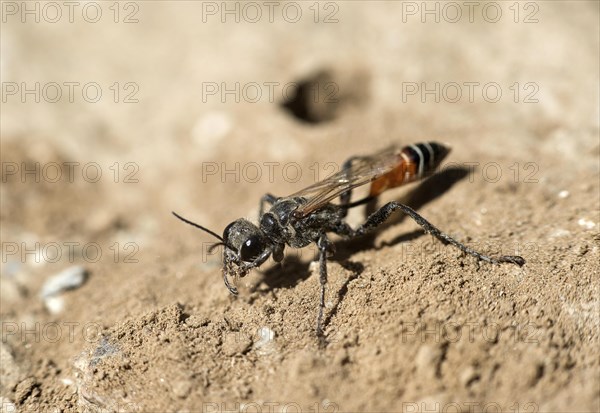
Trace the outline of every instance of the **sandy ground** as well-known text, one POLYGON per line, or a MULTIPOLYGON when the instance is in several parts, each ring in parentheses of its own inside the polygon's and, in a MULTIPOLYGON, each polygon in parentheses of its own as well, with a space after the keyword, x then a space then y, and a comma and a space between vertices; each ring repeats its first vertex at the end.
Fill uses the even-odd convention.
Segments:
MULTIPOLYGON (((586 1, 474 2, 473 10, 461 3, 416 2, 236 3, 175 1, 112 3, 29 3, 33 14, 24 13, 22 2, 2 2, 2 172, 1 411, 272 412, 444 411, 577 412, 600 410, 599 282, 599 5, 586 1), (482 264, 423 233, 413 221, 398 217, 371 237, 353 241, 336 240, 336 254, 330 263, 325 324, 327 344, 320 347, 314 333, 319 286, 314 247, 289 252, 282 268, 270 262, 239 282, 240 294, 236 298, 222 285, 219 255, 207 252, 215 239, 172 218, 172 209, 220 233, 228 223, 240 217, 255 219, 261 194, 287 195, 334 171, 348 156, 371 153, 393 142, 411 143, 429 140, 445 141, 454 148, 439 174, 428 180, 385 193, 381 201, 403 200, 445 231, 487 254, 522 254, 526 266, 482 264)), ((364 211, 356 210, 348 217, 353 226, 362 222, 364 211)))

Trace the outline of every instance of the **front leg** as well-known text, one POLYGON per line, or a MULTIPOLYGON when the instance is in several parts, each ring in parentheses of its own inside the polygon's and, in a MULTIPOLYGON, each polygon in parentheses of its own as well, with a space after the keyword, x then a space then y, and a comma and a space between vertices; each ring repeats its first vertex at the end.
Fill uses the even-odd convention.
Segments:
POLYGON ((355 230, 344 222, 340 223, 335 230, 337 234, 348 237, 353 237, 362 235, 374 229, 387 220, 392 213, 399 210, 407 215, 428 232, 443 242, 450 243, 462 251, 479 259, 493 264, 506 263, 512 263, 521 266, 525 264, 525 260, 519 256, 501 256, 497 258, 490 257, 472 249, 463 244, 441 231, 411 208, 400 203, 392 201, 383 206, 376 212, 369 216, 366 222, 355 230))

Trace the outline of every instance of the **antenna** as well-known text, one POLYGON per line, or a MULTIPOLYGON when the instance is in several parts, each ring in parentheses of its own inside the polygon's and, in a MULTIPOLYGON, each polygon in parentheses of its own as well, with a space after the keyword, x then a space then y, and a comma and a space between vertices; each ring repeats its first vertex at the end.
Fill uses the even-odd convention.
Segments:
POLYGON ((224 243, 224 242, 223 238, 214 232, 200 225, 186 219, 176 213, 172 211, 172 214, 179 219, 184 222, 208 233, 220 240, 220 241, 224 243))

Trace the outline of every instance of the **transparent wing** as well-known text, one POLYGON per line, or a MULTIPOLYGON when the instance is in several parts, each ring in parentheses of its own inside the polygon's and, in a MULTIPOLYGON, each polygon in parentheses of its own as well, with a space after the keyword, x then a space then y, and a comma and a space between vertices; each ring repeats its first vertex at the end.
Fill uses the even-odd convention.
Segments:
POLYGON ((373 155, 353 158, 350 168, 340 171, 325 179, 303 189, 289 196, 292 197, 302 197, 307 198, 307 202, 295 212, 303 216, 320 208, 327 203, 336 198, 346 191, 369 183, 391 171, 400 161, 400 152, 402 148, 398 146, 391 146, 373 155))

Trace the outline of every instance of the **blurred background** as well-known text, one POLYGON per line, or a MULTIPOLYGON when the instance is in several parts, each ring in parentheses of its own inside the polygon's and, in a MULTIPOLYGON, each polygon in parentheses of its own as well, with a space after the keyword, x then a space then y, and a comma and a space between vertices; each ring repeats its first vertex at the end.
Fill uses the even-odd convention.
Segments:
MULTIPOLYGON (((423 411, 423 406, 474 403, 536 411, 598 410, 598 341, 599 103, 599 7, 596 1, 440 2, 436 1, 248 2, 134 1, 2 2, 1 61, 2 83, 1 148, 2 298, 2 399, 3 409, 72 411, 87 407, 139 411, 220 411, 251 406, 327 411, 423 411), (337 170, 347 157, 374 152, 392 143, 407 144, 431 140, 448 143, 453 149, 446 163, 468 172, 419 187, 416 208, 436 225, 491 252, 528 255, 526 270, 481 267, 421 235, 410 221, 384 231, 371 252, 343 244, 341 264, 332 264, 328 306, 330 346, 319 351, 313 333, 318 283, 309 264, 313 254, 302 255, 284 271, 250 276, 240 299, 231 298, 221 282, 219 254, 207 254, 213 239, 180 223, 169 214, 173 210, 219 233, 238 216, 255 219, 262 194, 287 195, 337 170), (501 326, 498 331, 533 325, 536 341, 508 339, 450 340, 413 334, 404 342, 408 324, 426 330, 448 323, 501 326), (434 252, 406 257, 398 249, 409 242, 433 247, 434 252)), ((398 191, 383 198, 400 199, 398 191)))

